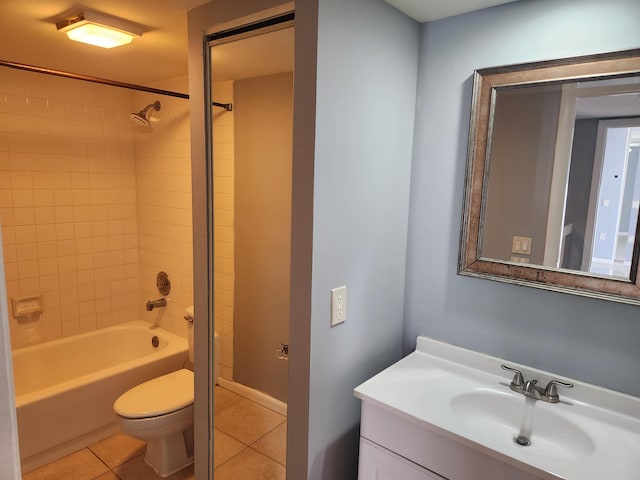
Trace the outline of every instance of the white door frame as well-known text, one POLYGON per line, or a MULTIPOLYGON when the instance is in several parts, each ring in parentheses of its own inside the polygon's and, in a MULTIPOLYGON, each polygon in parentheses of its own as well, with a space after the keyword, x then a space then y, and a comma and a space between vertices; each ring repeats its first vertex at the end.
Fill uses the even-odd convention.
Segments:
POLYGON ((6 286, 2 246, 2 237, 0 228, 0 268, 0 478, 10 480, 21 480, 21 474, 17 422, 13 376, 12 360, 6 286))

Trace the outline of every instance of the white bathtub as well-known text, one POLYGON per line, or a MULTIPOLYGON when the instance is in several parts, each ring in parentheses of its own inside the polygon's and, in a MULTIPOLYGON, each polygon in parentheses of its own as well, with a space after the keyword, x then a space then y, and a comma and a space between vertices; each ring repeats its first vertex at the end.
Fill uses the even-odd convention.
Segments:
POLYGON ((13 351, 13 363, 21 462, 24 473, 91 444, 117 431, 112 405, 119 395, 141 382, 182 368, 188 360, 188 345, 186 339, 143 321, 139 320, 120 325, 13 351), (152 340, 155 335, 159 340, 158 348, 152 346, 152 340))

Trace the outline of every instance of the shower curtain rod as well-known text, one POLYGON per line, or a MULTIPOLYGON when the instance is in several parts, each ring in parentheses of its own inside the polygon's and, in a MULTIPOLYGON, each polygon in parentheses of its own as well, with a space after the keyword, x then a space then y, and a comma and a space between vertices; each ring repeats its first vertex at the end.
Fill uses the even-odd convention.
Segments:
POLYGON ((189 99, 189 95, 177 92, 138 85, 117 81, 79 74, 29 65, 0 60, 0 66, 2 66, 31 72, 51 75, 94 83, 140 91, 149 93, 153 93, 185 99, 189 99))
MULTIPOLYGON (((3 66, 26 71, 51 75, 110 86, 151 93, 175 97, 185 99, 189 99, 189 95, 187 94, 133 84, 96 77, 73 73, 30 65, 0 60, 0 66, 3 66)), ((234 106, 230 103, 221 103, 212 101, 211 105, 223 108, 228 111, 232 111, 234 106)))
POLYGON ((232 111, 233 109, 233 104, 231 103, 221 103, 213 101, 210 103, 214 106, 218 107, 223 108, 228 111, 232 111))

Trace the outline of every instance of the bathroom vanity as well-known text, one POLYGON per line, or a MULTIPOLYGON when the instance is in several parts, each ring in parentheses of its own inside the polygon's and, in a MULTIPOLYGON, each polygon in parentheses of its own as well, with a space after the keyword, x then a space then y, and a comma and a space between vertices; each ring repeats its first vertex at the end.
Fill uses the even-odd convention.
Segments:
POLYGON ((355 395, 362 400, 359 480, 472 480, 597 479, 640 480, 640 399, 584 383, 559 378, 552 374, 419 336, 416 351, 356 388, 355 395), (568 385, 556 385, 552 380, 559 380, 568 385), (557 393, 557 399, 553 395, 543 398, 546 393, 557 393), (504 370, 502 365, 519 372, 504 370))

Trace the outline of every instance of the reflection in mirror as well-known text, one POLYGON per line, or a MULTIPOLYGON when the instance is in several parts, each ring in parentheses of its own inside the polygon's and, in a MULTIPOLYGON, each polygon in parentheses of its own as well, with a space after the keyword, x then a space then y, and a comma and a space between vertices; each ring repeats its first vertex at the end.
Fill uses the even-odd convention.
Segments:
MULTIPOLYGON (((638 174, 638 164, 640 148, 640 117, 614 120, 596 120, 597 130, 590 195, 587 210, 585 236, 581 246, 579 238, 575 239, 565 237, 565 254, 562 258, 563 268, 574 268, 593 273, 629 278, 640 200, 640 180, 638 174), (579 266, 576 262, 582 249, 582 262, 579 266)), ((582 204, 573 201, 574 210, 578 210, 582 204)), ((588 122, 591 120, 580 120, 579 122, 588 122)))
MULTIPOLYGON (((255 24, 249 32, 243 27, 233 36, 228 29, 210 38, 210 98, 216 101, 210 111, 213 186, 214 242, 214 330, 219 333, 219 374, 215 374, 215 455, 229 447, 228 439, 234 437, 242 448, 252 444, 265 455, 243 459, 245 468, 268 468, 285 476, 287 427, 289 315, 278 307, 289 304, 292 165, 294 25, 291 13, 267 22, 255 24), (265 449, 253 443, 259 436, 270 446, 265 449), (252 415, 263 418, 263 424, 255 426, 252 415), (233 103, 232 110, 220 108, 221 104, 233 103), (227 408, 218 409, 220 398, 227 408), (242 410, 251 415, 233 415, 242 410)), ((216 460, 215 478, 229 467, 216 460)))
POLYGON ((640 61, 637 51, 633 51, 479 70, 475 76, 464 217, 459 273, 527 284, 539 287, 638 303, 640 294, 636 285, 637 251, 636 232, 640 203, 640 61))
POLYGON ((487 184, 481 252, 483 258, 534 264, 552 268, 561 268, 629 279, 640 193, 635 187, 640 125, 640 87, 638 76, 617 80, 540 85, 512 86, 496 90, 491 118, 487 184), (553 198, 552 184, 563 186, 559 198, 553 198), (557 148, 570 142, 571 149, 557 148), (553 208, 554 203, 565 208, 553 208))

